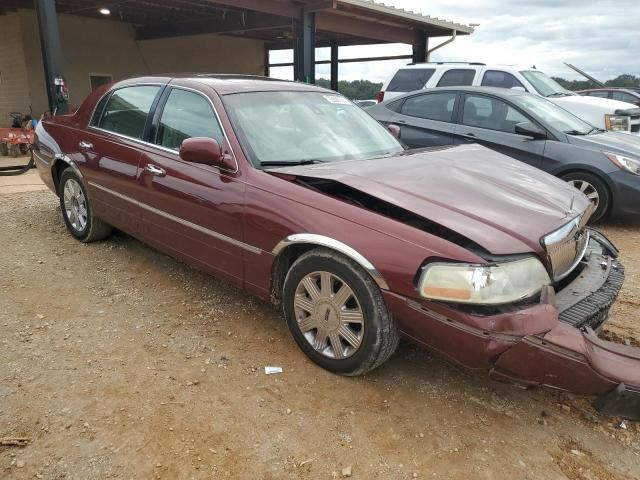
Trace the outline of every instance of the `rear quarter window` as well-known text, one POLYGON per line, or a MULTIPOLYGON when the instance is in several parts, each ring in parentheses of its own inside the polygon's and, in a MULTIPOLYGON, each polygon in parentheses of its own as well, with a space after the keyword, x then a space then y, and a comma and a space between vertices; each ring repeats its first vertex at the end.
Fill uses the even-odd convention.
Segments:
POLYGON ((414 69, 400 69, 393 78, 387 87, 387 91, 392 92, 408 92, 424 88, 436 69, 426 69, 416 68, 414 69))

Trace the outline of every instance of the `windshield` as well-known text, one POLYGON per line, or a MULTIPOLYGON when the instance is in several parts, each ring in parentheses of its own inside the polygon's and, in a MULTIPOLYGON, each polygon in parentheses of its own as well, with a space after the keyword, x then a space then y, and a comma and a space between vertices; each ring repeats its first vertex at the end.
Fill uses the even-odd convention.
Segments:
POLYGON ((593 131, 596 128, 550 101, 534 95, 523 94, 513 98, 519 104, 539 117, 543 122, 552 127, 565 133, 580 135, 585 135, 593 131))
POLYGON ((574 93, 567 90, 554 80, 541 71, 521 71, 520 73, 528 80, 539 94, 546 97, 553 96, 558 96, 573 95, 574 93))
POLYGON ((403 147, 387 130, 360 108, 341 95, 323 92, 277 91, 273 92, 254 92, 226 95, 223 99, 235 131, 241 140, 246 153, 257 168, 281 165, 368 158, 402 151, 403 147))

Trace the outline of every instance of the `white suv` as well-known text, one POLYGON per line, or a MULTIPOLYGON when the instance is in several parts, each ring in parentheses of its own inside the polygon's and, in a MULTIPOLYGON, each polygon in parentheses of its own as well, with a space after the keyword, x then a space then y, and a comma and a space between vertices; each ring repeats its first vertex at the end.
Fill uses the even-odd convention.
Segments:
POLYGON ((391 99, 405 92, 435 87, 466 86, 481 86, 519 89, 545 97, 582 119, 602 129, 640 135, 640 108, 629 103, 597 97, 581 96, 565 89, 555 81, 542 72, 533 68, 522 69, 509 66, 490 66, 479 63, 440 63, 409 64, 397 70, 383 86, 383 90, 378 95, 378 102, 391 99))

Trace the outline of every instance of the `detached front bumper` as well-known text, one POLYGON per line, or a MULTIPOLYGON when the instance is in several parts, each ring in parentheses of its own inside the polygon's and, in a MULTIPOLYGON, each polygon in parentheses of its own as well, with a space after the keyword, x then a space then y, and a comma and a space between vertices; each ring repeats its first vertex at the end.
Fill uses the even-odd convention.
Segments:
POLYGON ((595 232, 579 271, 564 283, 556 293, 550 286, 543 294, 539 304, 491 315, 464 312, 459 309, 436 302, 419 303, 387 292, 385 298, 404 335, 455 362, 471 369, 487 371, 493 378, 534 386, 541 386, 601 397, 594 403, 600 412, 640 420, 640 349, 603 340, 596 333, 607 319, 624 280, 624 267, 616 260, 617 252, 606 238, 595 232))

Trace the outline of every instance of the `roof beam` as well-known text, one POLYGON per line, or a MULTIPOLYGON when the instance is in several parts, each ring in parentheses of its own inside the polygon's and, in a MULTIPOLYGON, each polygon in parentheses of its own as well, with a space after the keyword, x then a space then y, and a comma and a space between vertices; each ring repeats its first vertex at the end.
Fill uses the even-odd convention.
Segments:
POLYGON ((271 0, 206 0, 206 3, 216 6, 220 6, 243 10, 252 11, 293 18, 299 18, 302 10, 300 6, 289 3, 284 3, 271 0))
POLYGON ((202 34, 235 34, 260 30, 279 29, 290 29, 292 25, 290 19, 269 15, 250 13, 227 12, 224 17, 199 20, 191 22, 146 25, 136 28, 136 40, 145 40, 202 34))
POLYGON ((417 41, 417 35, 415 30, 386 25, 375 22, 352 18, 344 15, 337 15, 322 11, 316 13, 316 26, 318 30, 323 30, 353 36, 375 39, 386 42, 412 44, 417 41))

